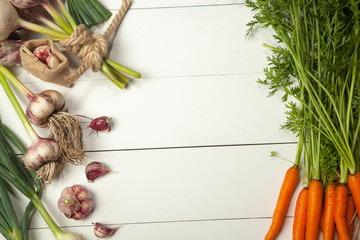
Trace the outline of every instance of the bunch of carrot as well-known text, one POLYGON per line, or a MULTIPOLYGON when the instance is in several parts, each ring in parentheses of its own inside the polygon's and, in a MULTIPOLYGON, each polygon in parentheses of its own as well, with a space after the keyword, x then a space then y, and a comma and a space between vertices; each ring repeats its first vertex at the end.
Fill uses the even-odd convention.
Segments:
POLYGON ((271 93, 280 92, 284 94, 282 98, 288 108, 287 119, 283 127, 290 130, 299 137, 297 153, 294 165, 287 172, 280 192, 270 228, 264 239, 274 239, 280 231, 292 196, 302 175, 303 188, 297 198, 293 228, 293 239, 318 239, 321 231, 324 239, 333 239, 336 233, 338 239, 344 240, 351 239, 356 212, 360 212, 360 88, 359 73, 360 65, 359 58, 360 2, 353 0, 275 0, 260 0, 254 1, 246 0, 246 5, 255 11, 253 20, 248 24, 250 33, 258 26, 265 28, 270 27, 275 31, 274 38, 280 42, 278 46, 263 45, 272 51, 272 56, 268 57, 269 67, 265 69, 265 79, 259 81, 269 87, 271 93), (289 96, 297 100, 290 102, 289 96))

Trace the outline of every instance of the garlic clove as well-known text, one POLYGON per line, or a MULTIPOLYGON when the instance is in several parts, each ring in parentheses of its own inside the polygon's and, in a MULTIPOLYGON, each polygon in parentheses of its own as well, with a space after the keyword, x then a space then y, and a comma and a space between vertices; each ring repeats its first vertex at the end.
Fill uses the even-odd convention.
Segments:
POLYGON ((67 111, 67 106, 66 108, 65 100, 62 94, 59 92, 55 90, 45 90, 40 93, 49 96, 52 100, 54 105, 55 111, 67 111))
POLYGON ((114 228, 110 228, 106 227, 103 225, 97 222, 94 225, 94 234, 99 238, 106 238, 111 236, 119 227, 114 228))
POLYGON ((110 172, 109 168, 104 164, 100 162, 96 161, 95 161, 88 164, 85 169, 85 172, 88 182, 92 182, 97 178, 110 172))
POLYGON ((83 214, 86 215, 90 213, 92 211, 93 207, 93 203, 91 199, 89 199, 81 201, 81 209, 80 209, 83 214))
POLYGON ((96 131, 110 131, 111 121, 111 119, 105 116, 101 116, 101 117, 96 118, 91 121, 88 127, 91 128, 96 131))

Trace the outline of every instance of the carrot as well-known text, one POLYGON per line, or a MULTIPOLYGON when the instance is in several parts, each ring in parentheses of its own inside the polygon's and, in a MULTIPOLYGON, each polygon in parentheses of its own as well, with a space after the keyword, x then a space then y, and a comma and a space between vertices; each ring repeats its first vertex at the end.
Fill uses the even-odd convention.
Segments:
POLYGON ((303 188, 299 194, 298 197, 296 204, 294 220, 293 227, 293 240, 304 240, 305 238, 306 219, 307 211, 308 194, 308 190, 307 188, 303 188))
POLYGON ((297 167, 296 166, 292 166, 287 170, 280 192, 276 206, 273 216, 272 224, 271 225, 268 232, 265 237, 265 240, 270 240, 274 239, 280 230, 282 226, 284 217, 287 211, 292 195, 295 188, 299 179, 299 172, 297 167))
POLYGON ((354 173, 356 174, 349 174, 348 181, 348 186, 352 195, 353 200, 357 211, 359 214, 360 210, 360 173, 358 172, 354 173))
POLYGON ((312 180, 309 185, 308 191, 308 208, 307 212, 306 229, 306 240, 317 240, 319 236, 319 227, 321 211, 322 205, 323 191, 321 182, 317 180, 312 180))
POLYGON ((347 229, 350 236, 351 237, 352 237, 354 222, 354 218, 356 213, 355 212, 355 207, 353 199, 351 195, 349 195, 348 200, 347 208, 346 210, 346 214, 345 218, 346 218, 347 229))
POLYGON ((328 184, 326 188, 325 195, 324 210, 323 225, 322 229, 323 233, 323 239, 326 240, 333 240, 334 234, 334 224, 335 226, 334 217, 335 193, 336 185, 332 184, 328 184))
POLYGON ((322 206, 322 209, 320 219, 320 231, 323 232, 324 226, 324 206, 322 206))
POLYGON ((335 221, 338 235, 338 239, 343 240, 350 240, 350 236, 347 230, 346 219, 345 220, 348 197, 348 191, 347 187, 343 184, 339 184, 336 188, 335 194, 335 198, 334 217, 335 221))

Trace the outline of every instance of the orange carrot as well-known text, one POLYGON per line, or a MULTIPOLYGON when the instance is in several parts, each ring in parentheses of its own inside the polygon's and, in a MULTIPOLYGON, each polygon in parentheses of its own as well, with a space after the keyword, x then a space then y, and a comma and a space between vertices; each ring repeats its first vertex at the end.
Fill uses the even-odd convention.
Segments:
POLYGON ((320 231, 323 232, 324 226, 324 206, 322 206, 321 214, 320 219, 320 231))
POLYGON ((306 219, 307 211, 308 192, 308 188, 303 188, 299 194, 298 197, 296 204, 294 220, 293 227, 293 240, 304 240, 305 238, 306 219))
POLYGON ((357 211, 359 214, 360 210, 360 173, 358 172, 354 174, 349 174, 348 181, 348 186, 352 195, 353 200, 357 211))
POLYGON ((317 240, 319 237, 319 228, 321 211, 322 205, 323 191, 321 182, 317 180, 312 180, 309 185, 308 192, 308 208, 307 212, 306 229, 306 240, 317 240))
POLYGON ((346 210, 346 214, 345 218, 346 218, 347 229, 351 239, 352 236, 354 223, 355 211, 355 207, 353 199, 351 195, 349 195, 348 200, 347 208, 346 210))
POLYGON ((348 191, 347 187, 343 184, 339 184, 336 188, 335 198, 334 217, 336 225, 338 235, 338 239, 345 240, 350 240, 350 236, 347 230, 346 219, 345 220, 348 197, 348 191))
POLYGON ((323 239, 326 240, 333 240, 334 234, 334 224, 335 226, 334 217, 335 193, 336 185, 332 184, 328 184, 326 188, 325 195, 324 209, 323 226, 322 230, 323 232, 323 239))
POLYGON ((274 239, 280 230, 281 226, 282 226, 284 217, 287 211, 292 195, 295 188, 299 179, 299 172, 297 167, 295 166, 291 166, 287 171, 282 185, 276 206, 273 216, 273 218, 272 223, 266 236, 265 235, 265 240, 270 240, 274 239))

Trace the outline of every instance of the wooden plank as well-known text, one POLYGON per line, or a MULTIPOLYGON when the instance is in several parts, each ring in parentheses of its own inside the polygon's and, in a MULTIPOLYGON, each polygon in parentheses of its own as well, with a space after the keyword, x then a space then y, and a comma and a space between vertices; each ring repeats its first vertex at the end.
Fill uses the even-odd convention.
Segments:
MULTIPOLYGON (((130 149, 187 146, 236 144, 252 144, 296 141, 293 135, 285 131, 279 131, 280 125, 285 121, 284 106, 279 96, 268 98, 266 90, 261 88, 256 81, 261 75, 254 74, 242 75, 210 76, 179 78, 146 78, 131 82, 128 89, 122 91, 107 80, 78 81, 72 89, 68 89, 44 82, 27 84, 35 93, 48 89, 56 89, 63 93, 68 104, 70 112, 91 117, 106 115, 113 118, 113 127, 110 133, 90 134, 90 129, 84 129, 84 140, 88 150, 130 149)), ((2 121, 12 129, 29 145, 30 141, 27 137, 26 133, 19 120, 2 90, 0 90, 0 100, 3 104, 0 113, 2 121)), ((42 137, 48 136, 48 129, 36 129, 42 137)), ((20 96, 20 101, 25 107, 26 99, 20 96)))
MULTIPOLYGON (((154 0, 150 1, 146 0, 133 0, 132 3, 132 9, 147 8, 163 8, 178 7, 209 6, 213 6, 229 4, 243 4, 245 0, 184 0, 174 0, 170 1, 162 0, 154 0)), ((118 9, 121 5, 121 1, 100 1, 109 9, 118 9)))
MULTIPOLYGON (((243 5, 230 5, 228 6, 189 8, 145 9, 129 11, 114 39, 109 56, 120 63, 141 72, 145 78, 152 77, 215 75, 255 73, 260 73, 267 64, 266 57, 270 52, 262 47, 263 42, 274 44, 270 31, 260 31, 253 37, 245 39, 247 25, 253 14, 250 10, 243 5)), ((12 68, 17 76, 25 82, 38 80, 18 68, 12 68)), ((80 80, 104 79, 103 74, 95 74, 89 70, 80 80)), ((93 30, 95 32, 103 33, 108 24, 108 22, 93 30)), ((77 67, 77 60, 71 60, 72 67, 77 67)))
MULTIPOLYGON (((111 239, 132 240, 154 239, 159 240, 184 240, 188 239, 205 240, 215 240, 224 239, 228 240, 249 239, 263 239, 265 234, 264 230, 270 223, 270 219, 242 219, 240 220, 212 221, 186 222, 164 223, 140 224, 126 224, 113 235, 111 239)), ((81 227, 70 227, 65 229, 68 231, 75 232, 82 235, 84 239, 94 239, 93 230, 92 226, 85 226, 81 227)), ((53 239, 51 232, 45 229, 30 230, 30 239, 45 240, 53 239)), ((287 218, 281 234, 276 238, 280 240, 286 240, 291 239, 292 218, 287 218)))
MULTIPOLYGON (((278 194, 285 172, 291 164, 285 161, 268 157, 271 150, 276 150, 283 157, 291 161, 295 158, 296 144, 284 145, 196 148, 131 151, 121 151, 88 153, 88 161, 100 161, 106 164, 115 172, 97 179, 94 183, 87 183, 83 166, 74 167, 68 166, 61 177, 53 181, 51 185, 47 187, 42 199, 45 205, 56 222, 61 226, 80 226, 89 225, 93 222, 124 223, 154 222, 165 221, 191 221, 195 220, 268 217, 272 216, 278 194), (77 221, 68 219, 58 210, 56 205, 62 189, 73 184, 81 184, 93 193, 96 206, 92 214, 83 220, 77 221)), ((32 227, 45 227, 43 220, 35 213, 32 223, 32 227)), ((288 213, 292 217, 295 202, 294 198, 288 213)))

